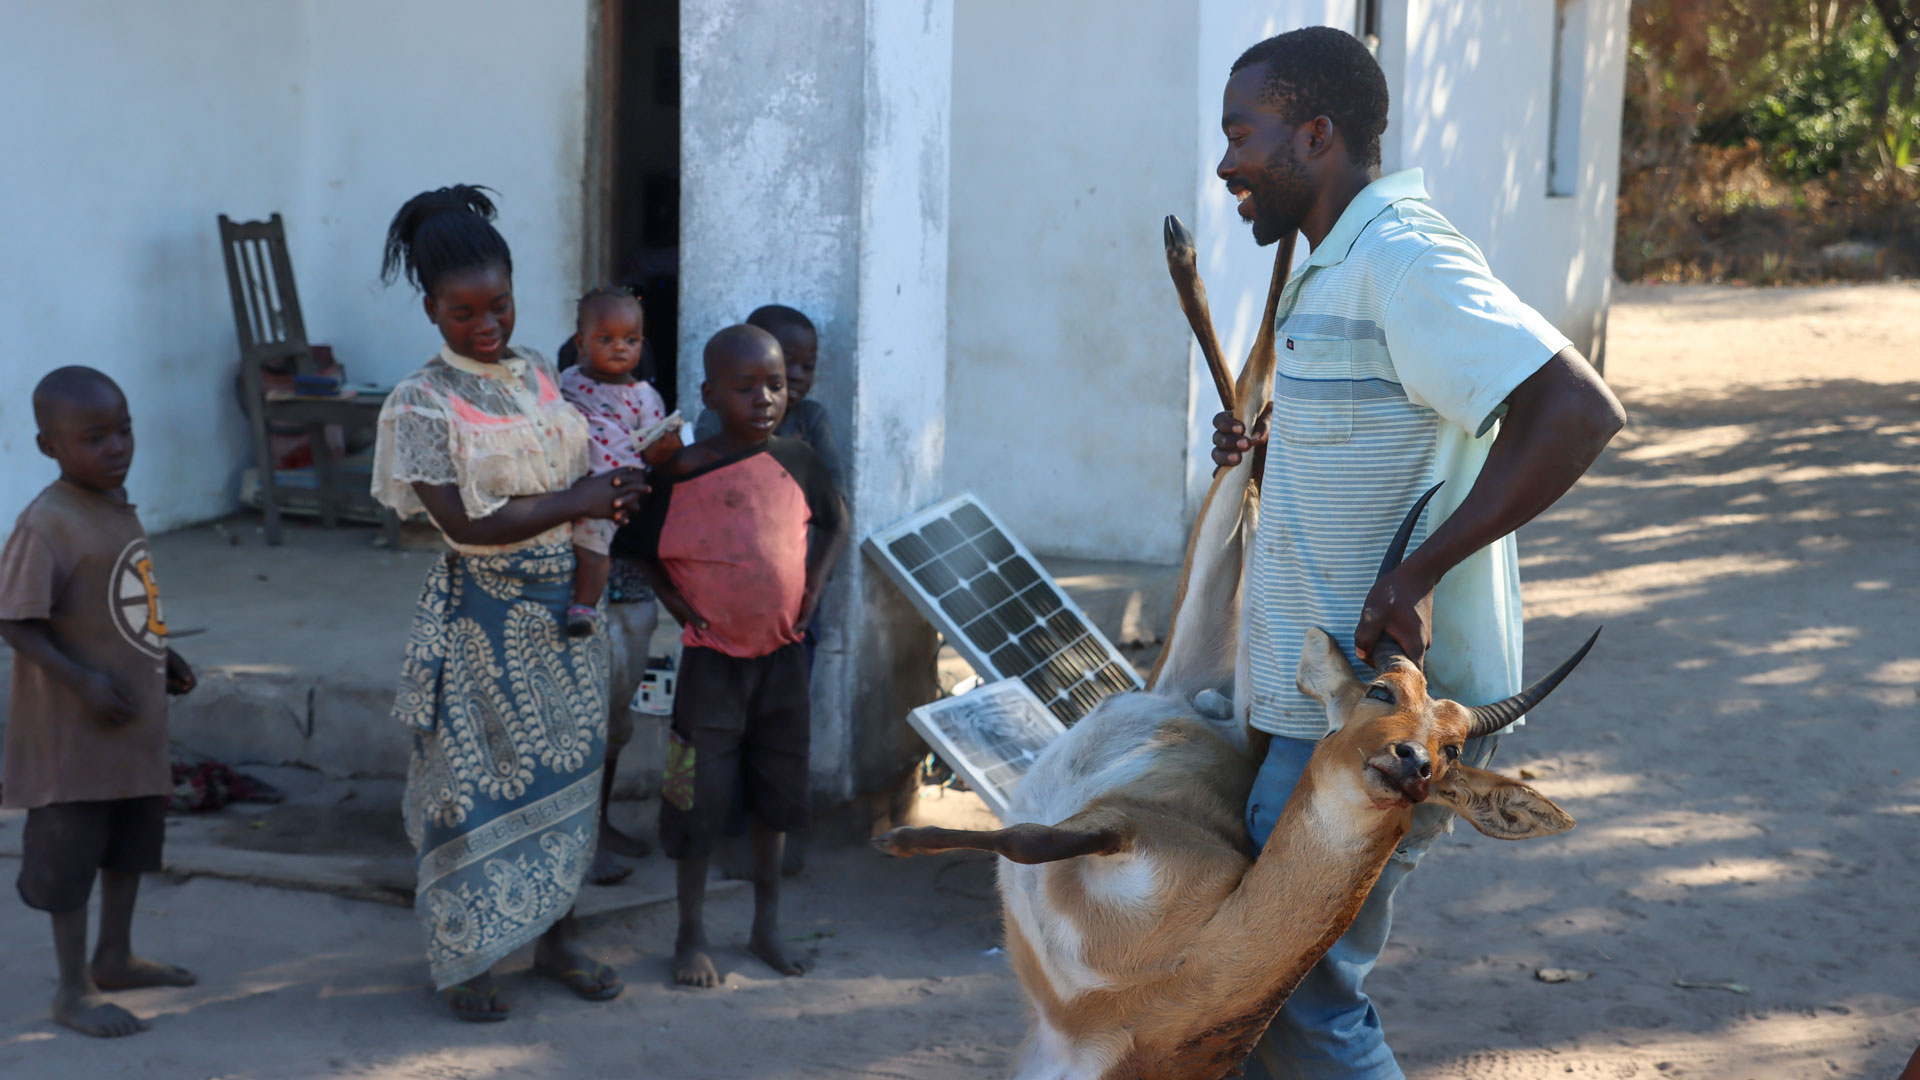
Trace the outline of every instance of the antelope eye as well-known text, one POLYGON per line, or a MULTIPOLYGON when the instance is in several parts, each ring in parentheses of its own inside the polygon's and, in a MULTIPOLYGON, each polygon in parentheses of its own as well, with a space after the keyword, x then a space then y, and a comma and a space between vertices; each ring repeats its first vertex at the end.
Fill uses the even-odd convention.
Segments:
POLYGON ((1390 689, 1384 685, 1373 685, 1366 691, 1365 698, 1382 702, 1392 705, 1395 699, 1390 689))
POLYGON ((1445 753, 1447 758, 1450 762, 1458 760, 1461 747, 1450 745, 1444 748, 1445 753))

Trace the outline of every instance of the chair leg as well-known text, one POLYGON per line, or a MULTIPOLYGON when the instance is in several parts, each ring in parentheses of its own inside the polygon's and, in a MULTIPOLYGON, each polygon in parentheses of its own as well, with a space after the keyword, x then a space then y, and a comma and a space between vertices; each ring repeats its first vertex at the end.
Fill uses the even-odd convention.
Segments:
POLYGON ((276 475, 266 423, 263 417, 256 413, 251 419, 252 437, 266 537, 269 544, 277 546, 283 542, 283 535, 276 475))
POLYGON ((316 487, 321 526, 331 529, 338 527, 338 493, 336 486, 333 455, 326 437, 326 426, 322 424, 309 424, 308 433, 314 463, 316 487))

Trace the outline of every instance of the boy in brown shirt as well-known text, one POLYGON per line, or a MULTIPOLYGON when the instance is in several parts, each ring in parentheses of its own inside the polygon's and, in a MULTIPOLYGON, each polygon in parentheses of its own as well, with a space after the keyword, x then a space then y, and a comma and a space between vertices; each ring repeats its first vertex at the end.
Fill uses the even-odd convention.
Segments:
POLYGON ((120 1036, 146 1029, 147 1023, 101 998, 101 990, 192 985, 192 973, 132 955, 130 927, 141 874, 159 869, 171 780, 165 695, 187 693, 196 681, 188 665, 168 648, 147 540, 123 486, 135 447, 126 399, 112 379, 88 367, 64 367, 45 376, 32 395, 40 450, 59 463, 61 475, 21 514, 0 558, 0 635, 15 651, 0 806, 28 809, 18 890, 26 905, 51 913, 60 978, 53 1019, 91 1036, 120 1036), (90 965, 86 962, 87 900, 97 871, 101 881, 100 937, 90 965))

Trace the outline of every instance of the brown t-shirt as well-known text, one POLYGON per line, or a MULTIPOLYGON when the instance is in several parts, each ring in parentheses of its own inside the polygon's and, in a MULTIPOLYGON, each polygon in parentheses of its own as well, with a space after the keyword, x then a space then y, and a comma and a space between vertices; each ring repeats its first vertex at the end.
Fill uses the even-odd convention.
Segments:
POLYGON ((146 536, 132 504, 57 481, 22 512, 0 558, 0 620, 48 620, 57 644, 82 664, 108 675, 135 704, 135 719, 117 728, 88 713, 80 693, 34 661, 15 654, 3 770, 4 806, 12 808, 168 794, 172 791, 165 694, 166 634, 146 536))

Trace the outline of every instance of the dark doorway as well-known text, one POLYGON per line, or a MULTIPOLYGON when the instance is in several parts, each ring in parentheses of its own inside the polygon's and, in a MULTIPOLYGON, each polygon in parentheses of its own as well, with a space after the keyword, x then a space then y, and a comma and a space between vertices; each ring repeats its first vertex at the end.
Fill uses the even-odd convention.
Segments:
POLYGON ((680 156, 679 137, 679 3, 656 0, 603 0, 601 32, 608 36, 600 53, 612 67, 602 82, 607 188, 605 192, 603 267, 613 283, 633 287, 641 293, 654 382, 670 411, 677 407, 679 188, 680 156))

